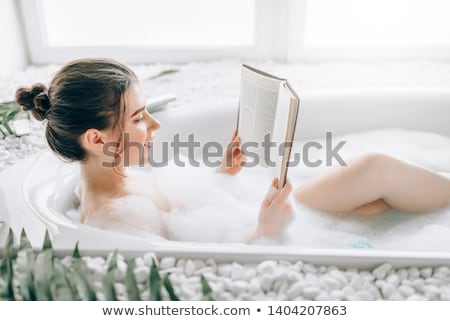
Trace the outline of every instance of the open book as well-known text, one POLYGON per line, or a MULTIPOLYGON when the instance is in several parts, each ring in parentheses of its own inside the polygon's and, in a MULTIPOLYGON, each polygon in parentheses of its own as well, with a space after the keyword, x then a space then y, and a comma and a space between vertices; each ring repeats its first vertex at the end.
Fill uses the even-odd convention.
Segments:
POLYGON ((275 174, 278 178, 278 188, 282 188, 285 184, 297 119, 299 107, 299 98, 286 79, 279 78, 244 64, 242 70, 239 106, 238 121, 237 127, 243 153, 247 156, 247 162, 273 168, 275 174))

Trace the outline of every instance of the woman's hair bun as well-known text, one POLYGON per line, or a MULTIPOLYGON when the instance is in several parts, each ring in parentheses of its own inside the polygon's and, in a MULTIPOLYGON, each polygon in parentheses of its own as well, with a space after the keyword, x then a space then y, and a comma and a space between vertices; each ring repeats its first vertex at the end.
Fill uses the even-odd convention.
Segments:
POLYGON ((24 110, 30 110, 35 118, 41 121, 46 118, 46 114, 50 107, 50 101, 47 92, 47 88, 44 84, 40 83, 36 83, 30 88, 20 88, 16 91, 16 95, 15 99, 17 104, 23 107, 24 110))

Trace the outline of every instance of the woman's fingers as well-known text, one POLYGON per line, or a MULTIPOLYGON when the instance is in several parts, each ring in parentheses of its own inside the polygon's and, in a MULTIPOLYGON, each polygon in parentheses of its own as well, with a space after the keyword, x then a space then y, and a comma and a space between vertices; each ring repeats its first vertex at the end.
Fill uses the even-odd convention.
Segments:
POLYGON ((236 127, 233 131, 232 135, 229 142, 233 142, 237 136, 237 129, 236 127))
POLYGON ((273 201, 274 204, 281 204, 285 202, 288 198, 290 194, 292 191, 292 186, 290 182, 288 181, 287 181, 284 187, 280 190, 278 194, 273 201))

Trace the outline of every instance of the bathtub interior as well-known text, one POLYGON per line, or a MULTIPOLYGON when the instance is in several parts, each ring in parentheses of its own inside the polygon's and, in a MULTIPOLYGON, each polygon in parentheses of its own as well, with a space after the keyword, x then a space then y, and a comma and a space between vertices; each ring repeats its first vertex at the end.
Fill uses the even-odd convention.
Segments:
MULTIPOLYGON (((444 252, 389 251, 372 249, 338 248, 301 248, 286 246, 227 244, 166 241, 158 237, 142 237, 101 230, 80 224, 75 218, 66 215, 79 205, 74 191, 79 179, 79 168, 77 164, 63 162, 47 150, 36 157, 33 163, 29 167, 21 185, 23 198, 28 208, 42 223, 39 233, 43 234, 43 229, 48 229, 53 239, 55 248, 62 251, 73 249, 75 242, 79 241, 80 247, 88 253, 101 253, 117 248, 128 253, 139 253, 150 251, 178 256, 209 257, 219 260, 235 259, 239 257, 242 261, 267 258, 278 258, 291 259, 301 257, 315 263, 327 263, 360 266, 389 260, 400 265, 409 262, 421 264, 450 260, 450 253, 444 252)), ((445 123, 450 117, 450 91, 423 90, 419 92, 393 91, 375 92, 320 92, 305 94, 302 99, 300 117, 296 134, 296 144, 312 138, 322 139, 327 131, 332 131, 335 135, 381 128, 404 128, 437 133, 450 138, 450 129, 445 123), (336 119, 341 121, 336 125, 336 119)), ((227 100, 212 106, 195 106, 164 111, 155 116, 164 124, 171 124, 162 128, 155 139, 155 146, 160 146, 162 142, 170 142, 175 134, 180 134, 180 139, 186 139, 194 132, 196 140, 202 143, 213 140, 225 144, 236 122, 236 100, 227 100), (215 113, 206 111, 214 109, 215 113)), ((154 150, 156 157, 162 151, 154 150)), ((41 244, 32 244, 38 248, 41 244)))

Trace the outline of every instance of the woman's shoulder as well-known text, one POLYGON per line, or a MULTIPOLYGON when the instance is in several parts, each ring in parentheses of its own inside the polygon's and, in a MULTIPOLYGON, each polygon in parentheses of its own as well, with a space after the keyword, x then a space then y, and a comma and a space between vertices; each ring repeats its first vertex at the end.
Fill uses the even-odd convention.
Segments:
POLYGON ((85 224, 86 224, 104 229, 132 233, 139 231, 145 231, 157 234, 162 236, 163 230, 163 226, 161 214, 152 201, 144 197, 137 195, 129 195, 113 199, 97 209, 95 213, 86 217, 85 224))

